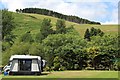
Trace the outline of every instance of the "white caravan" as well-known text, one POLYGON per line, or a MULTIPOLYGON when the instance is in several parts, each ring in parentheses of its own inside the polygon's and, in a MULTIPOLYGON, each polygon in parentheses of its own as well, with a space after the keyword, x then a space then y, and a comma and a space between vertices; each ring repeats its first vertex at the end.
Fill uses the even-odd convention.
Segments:
POLYGON ((11 56, 11 57, 9 61, 9 64, 4 67, 4 71, 6 72, 7 70, 9 73, 9 75, 19 74, 22 75, 33 74, 37 75, 41 74, 42 70, 43 72, 43 67, 45 66, 45 62, 47 61, 43 60, 42 60, 40 56, 36 56, 24 55, 15 55, 11 56))

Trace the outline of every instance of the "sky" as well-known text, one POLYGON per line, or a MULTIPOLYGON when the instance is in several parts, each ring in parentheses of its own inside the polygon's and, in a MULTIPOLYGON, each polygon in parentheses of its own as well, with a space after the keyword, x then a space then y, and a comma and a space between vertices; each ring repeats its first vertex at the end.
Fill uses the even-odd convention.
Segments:
POLYGON ((0 9, 6 8, 10 11, 14 11, 14 13, 16 9, 20 9, 32 7, 33 8, 43 8, 51 10, 64 14, 69 15, 73 15, 83 18, 93 21, 95 21, 99 22, 103 24, 117 24, 118 22, 118 4, 119 0, 0 0, 0 9))

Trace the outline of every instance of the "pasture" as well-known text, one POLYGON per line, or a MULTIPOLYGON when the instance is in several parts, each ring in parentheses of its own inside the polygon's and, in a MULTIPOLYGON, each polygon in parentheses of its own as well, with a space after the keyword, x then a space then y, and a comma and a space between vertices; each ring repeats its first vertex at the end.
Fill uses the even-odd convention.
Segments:
MULTIPOLYGON (((53 27, 54 30, 55 28, 55 26, 58 18, 53 17, 44 15, 37 14, 23 13, 13 13, 15 24, 16 22, 16 27, 13 31, 14 34, 19 36, 26 33, 27 31, 31 31, 31 34, 33 34, 33 36, 38 33, 40 29, 40 25, 41 21, 45 18, 51 19, 51 23, 53 27)), ((69 26, 73 25, 75 29, 80 35, 81 36, 83 37, 86 30, 88 28, 90 29, 92 27, 101 29, 101 30, 107 34, 114 35, 116 35, 118 32, 118 26, 116 25, 98 25, 84 24, 79 24, 72 22, 66 21, 66 27, 71 27, 69 26)))

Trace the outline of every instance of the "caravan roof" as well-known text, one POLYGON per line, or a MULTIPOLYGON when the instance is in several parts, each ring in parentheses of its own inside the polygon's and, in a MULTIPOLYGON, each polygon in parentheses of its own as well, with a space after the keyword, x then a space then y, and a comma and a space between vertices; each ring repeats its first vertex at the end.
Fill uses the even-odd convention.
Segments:
POLYGON ((11 55, 10 61, 12 61, 14 59, 39 59, 40 61, 41 57, 40 56, 36 56, 26 55, 13 55, 12 57, 11 55))

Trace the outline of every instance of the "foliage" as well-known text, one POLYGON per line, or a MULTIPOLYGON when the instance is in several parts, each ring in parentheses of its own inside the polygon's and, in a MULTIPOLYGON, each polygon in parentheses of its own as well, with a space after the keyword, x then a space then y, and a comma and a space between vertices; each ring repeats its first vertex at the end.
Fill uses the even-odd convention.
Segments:
POLYGON ((86 29, 86 31, 84 35, 84 39, 87 39, 88 41, 92 40, 90 38, 93 36, 101 36, 101 38, 104 34, 104 32, 99 29, 95 29, 96 28, 92 27, 89 32, 89 29, 86 29))
POLYGON ((74 29, 74 25, 70 25, 67 29, 66 27, 66 34, 78 35, 79 37, 79 33, 74 29))
POLYGON ((2 51, 4 51, 11 47, 14 43, 14 40, 12 39, 15 39, 15 35, 13 35, 12 31, 15 27, 14 18, 12 14, 12 12, 10 12, 7 10, 2 10, 2 31, 1 29, 2 35, 1 34, 3 42, 2 45, 2 51))
POLYGON ((28 32, 27 32, 21 36, 20 41, 23 42, 33 42, 32 36, 31 35, 29 30, 28 32))
MULTIPOLYGON (((49 51, 52 49, 52 56, 55 58, 57 58, 53 56, 59 56, 59 57, 61 61, 58 62, 60 62, 59 66, 60 68, 60 65, 66 67, 68 69, 74 69, 74 67, 77 57, 76 55, 79 55, 80 50, 81 52, 84 50, 82 50, 85 46, 86 45, 86 41, 82 40, 84 39, 79 39, 79 36, 75 36, 70 34, 54 34, 56 35, 52 35, 48 36, 44 41, 43 39, 43 44, 49 46, 50 48, 48 49, 51 49, 47 51, 49 51), (60 44, 55 44, 58 43, 60 44)), ((49 55, 50 53, 48 52, 47 52, 46 56, 47 54, 49 55)), ((52 62, 54 62, 53 60, 52 62)), ((58 67, 58 64, 57 65, 58 67)))
POLYGON ((101 36, 105 35, 104 34, 104 32, 103 32, 99 29, 95 29, 93 26, 90 31, 90 36, 98 36, 96 35, 101 36))
POLYGON ((120 71, 120 62, 117 63, 118 71, 120 71))
POLYGON ((2 39, 4 39, 4 37, 11 34, 11 32, 15 27, 15 25, 13 19, 14 19, 12 15, 12 12, 8 12, 7 10, 2 10, 2 26, 3 24, 2 31, 2 39))
POLYGON ((57 20, 56 25, 56 33, 66 33, 66 29, 65 26, 66 28, 65 21, 61 20, 57 20))
POLYGON ((90 41, 90 34, 89 29, 87 29, 84 36, 84 39, 88 39, 86 40, 90 41))
POLYGON ((51 20, 49 19, 44 19, 41 24, 40 28, 40 32, 36 35, 36 41, 39 42, 40 42, 48 36, 48 35, 53 33, 52 27, 51 24, 51 20))

